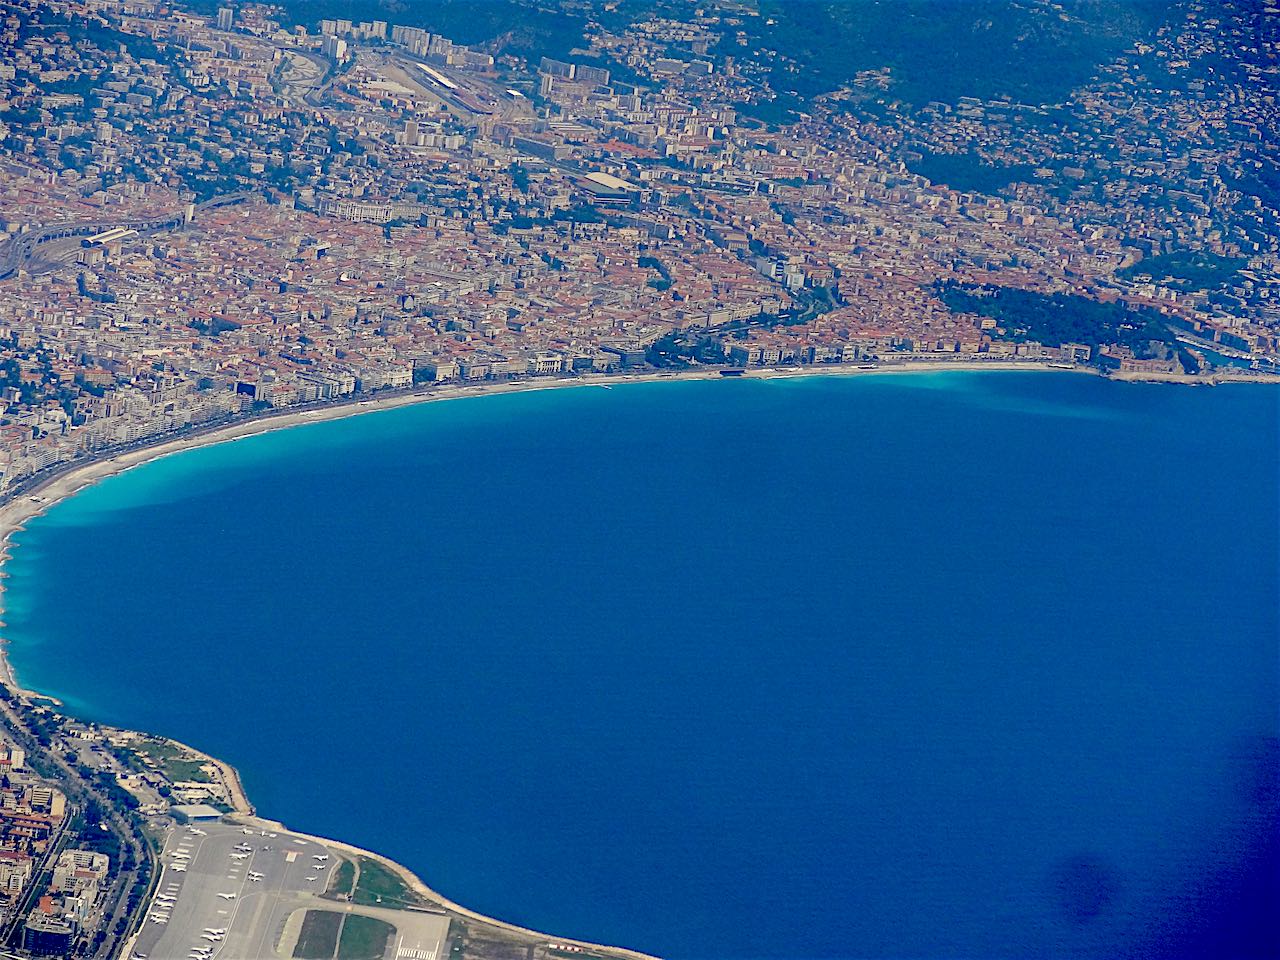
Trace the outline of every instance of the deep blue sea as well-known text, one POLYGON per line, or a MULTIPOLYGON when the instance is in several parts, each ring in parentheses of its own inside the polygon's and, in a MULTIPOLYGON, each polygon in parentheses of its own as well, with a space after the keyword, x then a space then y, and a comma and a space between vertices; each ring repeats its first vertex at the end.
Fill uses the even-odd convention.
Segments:
POLYGON ((449 897, 512 922, 685 959, 1275 957, 1280 783, 1280 390, 1261 386, 1197 388, 1125 384, 1069 374, 949 373, 589 387, 437 403, 279 432, 167 458, 103 483, 30 524, 9 566, 7 632, 21 681, 61 697, 85 717, 176 736, 237 764, 259 809, 302 830, 344 838, 400 859, 449 897))

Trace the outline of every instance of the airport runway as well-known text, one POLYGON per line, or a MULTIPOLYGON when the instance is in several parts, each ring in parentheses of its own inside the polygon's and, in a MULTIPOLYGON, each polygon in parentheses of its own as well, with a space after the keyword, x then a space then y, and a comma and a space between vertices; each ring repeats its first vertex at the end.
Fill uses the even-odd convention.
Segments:
POLYGON ((390 960, 441 960, 449 928, 449 917, 436 913, 398 910, 320 899, 340 858, 319 842, 281 831, 220 823, 203 823, 172 828, 161 854, 162 873, 131 955, 132 960, 276 960, 288 957, 302 916, 294 917, 284 954, 276 951, 291 915, 309 908, 378 917, 396 928, 385 955, 390 960))
POLYGON ((161 854, 162 870, 156 893, 132 954, 154 960, 251 960, 274 960, 275 946, 288 912, 295 908, 299 894, 316 895, 323 892, 336 857, 314 842, 284 834, 218 823, 207 823, 173 829, 161 854), (277 907, 283 899, 292 903, 282 917, 277 907))

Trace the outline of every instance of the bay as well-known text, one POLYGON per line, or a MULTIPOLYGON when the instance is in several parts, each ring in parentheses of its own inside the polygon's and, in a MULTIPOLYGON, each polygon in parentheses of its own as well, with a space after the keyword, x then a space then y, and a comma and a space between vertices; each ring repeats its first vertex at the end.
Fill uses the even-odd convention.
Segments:
POLYGON ((30 523, 6 569, 6 634, 19 678, 87 718, 178 737, 235 764, 262 814, 389 854, 468 907, 538 929, 683 958, 1263 956, 1276 952, 1278 933, 1265 908, 1280 891, 1276 857, 1280 392, 1260 385, 1206 389, 1118 383, 1068 374, 955 373, 585 387, 428 404, 262 435, 162 459, 99 484, 30 523))

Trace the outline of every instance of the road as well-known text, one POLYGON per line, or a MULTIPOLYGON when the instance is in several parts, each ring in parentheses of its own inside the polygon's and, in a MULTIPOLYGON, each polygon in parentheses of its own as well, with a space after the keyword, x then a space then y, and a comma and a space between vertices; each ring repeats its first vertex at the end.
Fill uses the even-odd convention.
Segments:
MULTIPOLYGON (((144 219, 134 219, 119 221, 69 221, 36 227, 11 239, 0 252, 0 279, 5 279, 27 265, 43 245, 67 238, 81 238, 118 227, 126 227, 138 230, 141 235, 182 225, 185 220, 185 212, 177 212, 171 215, 144 219)), ((249 192, 239 192, 211 198, 197 205, 197 212, 241 201, 253 195, 249 192)), ((78 245, 73 244, 71 249, 78 249, 78 245)))
POLYGON ((48 779, 54 780, 67 797, 69 803, 83 810, 92 799, 103 813, 105 826, 119 838, 121 850, 125 851, 132 864, 130 869, 122 869, 120 863, 112 862, 113 879, 102 895, 101 902, 112 905, 109 918, 102 928, 108 931, 101 944, 91 955, 96 960, 103 960, 114 955, 119 940, 110 932, 114 925, 126 916, 128 893, 139 879, 139 869, 149 861, 150 855, 134 818, 125 816, 115 805, 115 800, 89 779, 84 778, 76 767, 67 763, 60 752, 46 749, 33 734, 25 718, 15 706, 16 701, 0 699, 0 727, 8 730, 11 738, 27 751, 30 764, 34 759, 50 768, 39 772, 48 779))

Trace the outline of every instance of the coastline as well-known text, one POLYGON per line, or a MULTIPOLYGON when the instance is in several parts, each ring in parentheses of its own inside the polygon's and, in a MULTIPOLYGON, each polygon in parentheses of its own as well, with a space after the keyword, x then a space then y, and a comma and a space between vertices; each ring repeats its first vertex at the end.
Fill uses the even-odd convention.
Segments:
MULTIPOLYGON (((673 380, 720 380, 719 368, 661 373, 623 374, 471 385, 453 384, 362 399, 326 407, 285 411, 259 418, 219 426, 204 433, 168 439, 117 454, 70 465, 0 504, 0 617, 3 613, 3 563, 9 558, 14 536, 29 521, 63 500, 105 479, 164 456, 277 430, 433 401, 539 390, 673 380)), ((921 361, 876 366, 873 370, 846 366, 749 369, 744 378, 769 379, 832 375, 845 376, 968 371, 1099 373, 1089 368, 1050 367, 1040 362, 989 362, 921 361)), ((353 856, 367 856, 394 871, 416 893, 457 914, 515 934, 550 939, 631 960, 654 960, 650 955, 620 947, 610 947, 562 937, 553 937, 470 911, 435 892, 408 868, 382 855, 341 842, 315 837, 353 856)), ((238 816, 259 819, 242 787, 238 773, 230 764, 193 749, 219 769, 238 816)), ((0 620, 0 681, 18 696, 50 700, 49 696, 21 688, 7 656, 7 645, 0 620)), ((1221 382, 1198 377, 1173 382, 1221 382)), ((1222 381, 1260 378, 1223 377, 1222 381)), ((1123 380, 1157 378, 1115 377, 1123 380)), ((274 821, 261 821, 289 830, 274 821)))
MULTIPOLYGON (((54 697, 21 686, 7 654, 8 641, 4 634, 4 567, 13 547, 13 538, 29 520, 41 515, 60 502, 101 481, 162 457, 266 433, 412 405, 481 396, 591 386, 609 386, 632 383, 723 379, 719 367, 659 372, 603 374, 476 384, 450 383, 303 409, 291 409, 234 422, 179 437, 164 438, 122 452, 70 462, 47 477, 0 502, 0 683, 20 696, 58 702, 54 697)), ((830 376, 894 375, 948 372, 1032 372, 1100 374, 1090 367, 1050 367, 1041 361, 980 361, 922 360, 880 364, 871 369, 845 364, 747 368, 740 379, 770 379, 830 376)), ((1203 378, 1183 378, 1167 382, 1207 383, 1203 378)), ((1127 380, 1141 377, 1115 377, 1127 380)))

